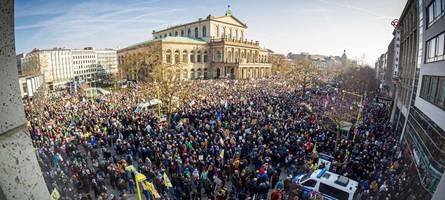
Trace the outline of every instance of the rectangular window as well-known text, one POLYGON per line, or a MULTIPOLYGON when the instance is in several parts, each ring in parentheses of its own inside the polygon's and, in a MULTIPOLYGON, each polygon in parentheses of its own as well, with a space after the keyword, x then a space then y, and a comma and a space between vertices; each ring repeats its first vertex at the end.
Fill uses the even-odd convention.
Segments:
POLYGON ((346 192, 333 187, 322 183, 320 183, 319 188, 319 192, 320 192, 325 195, 327 195, 331 197, 333 197, 340 200, 345 200, 349 199, 349 193, 346 192))
POLYGON ((445 59, 444 53, 445 39, 445 33, 443 33, 431 39, 426 42, 426 49, 425 62, 428 63, 437 61, 441 61, 445 59))
POLYGON ((439 83, 437 94, 436 100, 435 101, 436 105, 437 105, 442 108, 445 109, 445 77, 441 77, 443 78, 440 78, 439 83))
POLYGON ((430 102, 434 102, 435 96, 436 98, 437 84, 437 77, 431 77, 430 85, 428 86, 430 86, 428 92, 428 99, 430 102))
POLYGON ((437 38, 436 51, 436 55, 438 58, 438 60, 444 60, 444 54, 445 38, 445 33, 443 33, 437 38))
POLYGON ((435 11, 434 6, 434 2, 432 3, 428 6, 428 26, 429 26, 433 23, 434 17, 434 9, 435 11))
POLYGON ((429 102, 443 109, 445 109, 445 77, 432 76, 424 75, 422 79, 422 84, 421 88, 420 97, 429 102))
POLYGON ((435 61, 435 57, 436 43, 436 38, 434 38, 430 41, 431 45, 430 43, 430 47, 429 51, 430 50, 429 54, 431 61, 429 62, 433 62, 435 61))
POLYGON ((443 0, 435 0, 428 6, 427 11, 428 12, 427 21, 428 27, 435 23, 436 22, 443 16, 444 16, 445 12, 444 13, 445 1, 443 0))

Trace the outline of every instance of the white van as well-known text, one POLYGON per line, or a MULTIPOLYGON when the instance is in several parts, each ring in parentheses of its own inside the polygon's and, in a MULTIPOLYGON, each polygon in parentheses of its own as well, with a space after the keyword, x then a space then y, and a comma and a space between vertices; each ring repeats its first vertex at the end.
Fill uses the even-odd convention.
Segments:
POLYGON ((358 182, 343 176, 330 172, 325 169, 320 169, 315 171, 311 174, 303 174, 296 177, 295 176, 297 184, 301 185, 303 191, 311 192, 313 191, 317 193, 323 195, 324 199, 333 200, 356 200, 356 191, 358 186, 358 182))

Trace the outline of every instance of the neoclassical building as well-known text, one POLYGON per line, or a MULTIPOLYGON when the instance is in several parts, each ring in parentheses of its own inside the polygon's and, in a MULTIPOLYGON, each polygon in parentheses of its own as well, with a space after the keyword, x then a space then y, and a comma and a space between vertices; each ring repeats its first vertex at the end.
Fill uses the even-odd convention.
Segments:
POLYGON ((199 19, 196 21, 171 27, 157 31, 153 31, 153 40, 148 41, 137 44, 118 50, 118 61, 120 73, 123 78, 143 80, 149 72, 150 68, 150 64, 146 59, 152 55, 158 55, 163 59, 158 61, 166 64, 181 64, 181 70, 175 73, 183 79, 216 79, 220 78, 249 79, 263 78, 268 77, 271 73, 271 65, 269 62, 269 52, 266 48, 261 48, 258 41, 246 40, 246 35, 247 25, 232 15, 229 9, 224 16, 209 16, 204 19, 199 19))

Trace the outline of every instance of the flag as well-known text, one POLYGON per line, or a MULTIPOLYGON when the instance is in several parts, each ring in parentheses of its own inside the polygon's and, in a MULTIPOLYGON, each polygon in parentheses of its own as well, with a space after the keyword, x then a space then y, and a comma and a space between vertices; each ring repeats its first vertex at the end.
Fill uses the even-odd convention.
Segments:
POLYGON ((51 194, 51 200, 56 200, 60 199, 61 195, 60 197, 60 194, 56 188, 55 187, 51 194))
POLYGON ((163 177, 164 181, 164 185, 167 187, 173 187, 172 184, 169 179, 166 173, 164 171, 163 177))
POLYGON ((225 149, 221 150, 220 154, 220 158, 221 160, 224 159, 224 150, 225 149))
POLYGON ((161 197, 156 189, 152 183, 148 181, 146 181, 143 187, 151 193, 153 197, 157 199, 161 197))
POLYGON ((313 154, 317 154, 317 149, 316 151, 317 145, 317 143, 315 143, 315 145, 312 151, 313 154))

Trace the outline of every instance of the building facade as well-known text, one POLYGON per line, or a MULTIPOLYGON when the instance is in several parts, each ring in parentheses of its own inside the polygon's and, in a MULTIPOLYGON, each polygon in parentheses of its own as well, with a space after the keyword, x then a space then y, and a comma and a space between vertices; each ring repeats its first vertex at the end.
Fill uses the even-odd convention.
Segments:
POLYGON ((102 49, 100 50, 95 50, 96 54, 97 64, 97 68, 98 74, 115 74, 118 72, 117 57, 117 51, 114 49, 102 49))
POLYGON ((385 89, 384 87, 385 83, 385 75, 387 68, 387 54, 385 53, 383 54, 381 54, 381 55, 377 60, 375 64, 375 77, 378 82, 378 87, 380 91, 384 93, 385 89))
POLYGON ((153 66, 153 61, 148 61, 155 55, 159 56, 158 62, 162 63, 162 65, 181 65, 182 67, 175 72, 180 79, 208 79, 227 78, 242 79, 261 78, 268 77, 271 73, 271 65, 269 62, 269 53, 267 49, 261 48, 258 41, 249 41, 245 39, 247 25, 236 18, 229 11, 223 16, 209 16, 204 19, 189 23, 172 27, 158 31, 153 31, 153 40, 134 45, 118 50, 118 56, 119 72, 122 78, 137 80, 145 80, 149 72, 153 66))
POLYGON ((437 186, 445 170, 445 67, 444 54, 445 38, 445 5, 444 0, 409 0, 399 21, 398 29, 400 32, 400 63, 397 77, 397 70, 395 70, 396 90, 394 118, 393 123, 395 130, 401 134, 401 139, 406 142, 407 148, 416 166, 416 171, 423 188, 431 194, 437 191, 437 186))
MULTIPOLYGON (((75 81, 80 82, 86 82, 97 81, 98 77, 98 74, 110 74, 117 73, 117 54, 115 49, 104 49, 97 50, 90 47, 82 49, 64 49, 60 48, 48 49, 35 49, 29 53, 17 55, 18 70, 25 75, 29 74, 29 69, 37 70, 42 77, 38 79, 40 84, 44 82, 49 89, 53 89, 68 86, 66 85, 75 81)), ((27 90, 24 85, 22 89, 25 91, 27 90)))
POLYGON ((424 0, 419 2, 419 12, 424 13, 420 17, 419 30, 422 34, 419 34, 419 52, 422 53, 418 56, 419 67, 414 89, 415 93, 413 96, 414 102, 411 106, 408 121, 405 132, 405 137, 409 144, 416 159, 415 159, 422 185, 429 191, 433 193, 436 189, 441 177, 445 170, 445 67, 444 48, 445 44, 445 18, 443 17, 445 13, 445 0, 424 0))
POLYGON ((34 54, 20 54, 16 56, 17 64, 20 93, 21 97, 32 97, 40 89, 43 84, 43 76, 40 71, 40 67, 38 64, 38 57, 34 54))
POLYGON ((412 95, 415 76, 416 75, 418 51, 418 5, 416 0, 408 0, 408 1, 399 20, 398 29, 400 32, 400 52, 399 75, 396 81, 397 89, 396 97, 393 104, 397 107, 394 110, 394 126, 397 132, 402 133, 408 116, 412 95))
POLYGON ((74 80, 81 82, 90 82, 95 80, 96 79, 97 69, 97 60, 96 53, 93 49, 89 48, 84 48, 86 49, 75 49, 71 50, 72 54, 72 58, 74 73, 74 80))
POLYGON ((34 50, 31 54, 36 54, 32 56, 37 56, 37 61, 44 79, 45 84, 47 85, 49 89, 53 89, 58 87, 62 87, 66 84, 72 81, 75 75, 74 72, 72 58, 71 49, 53 48, 55 49, 38 50, 34 50))

